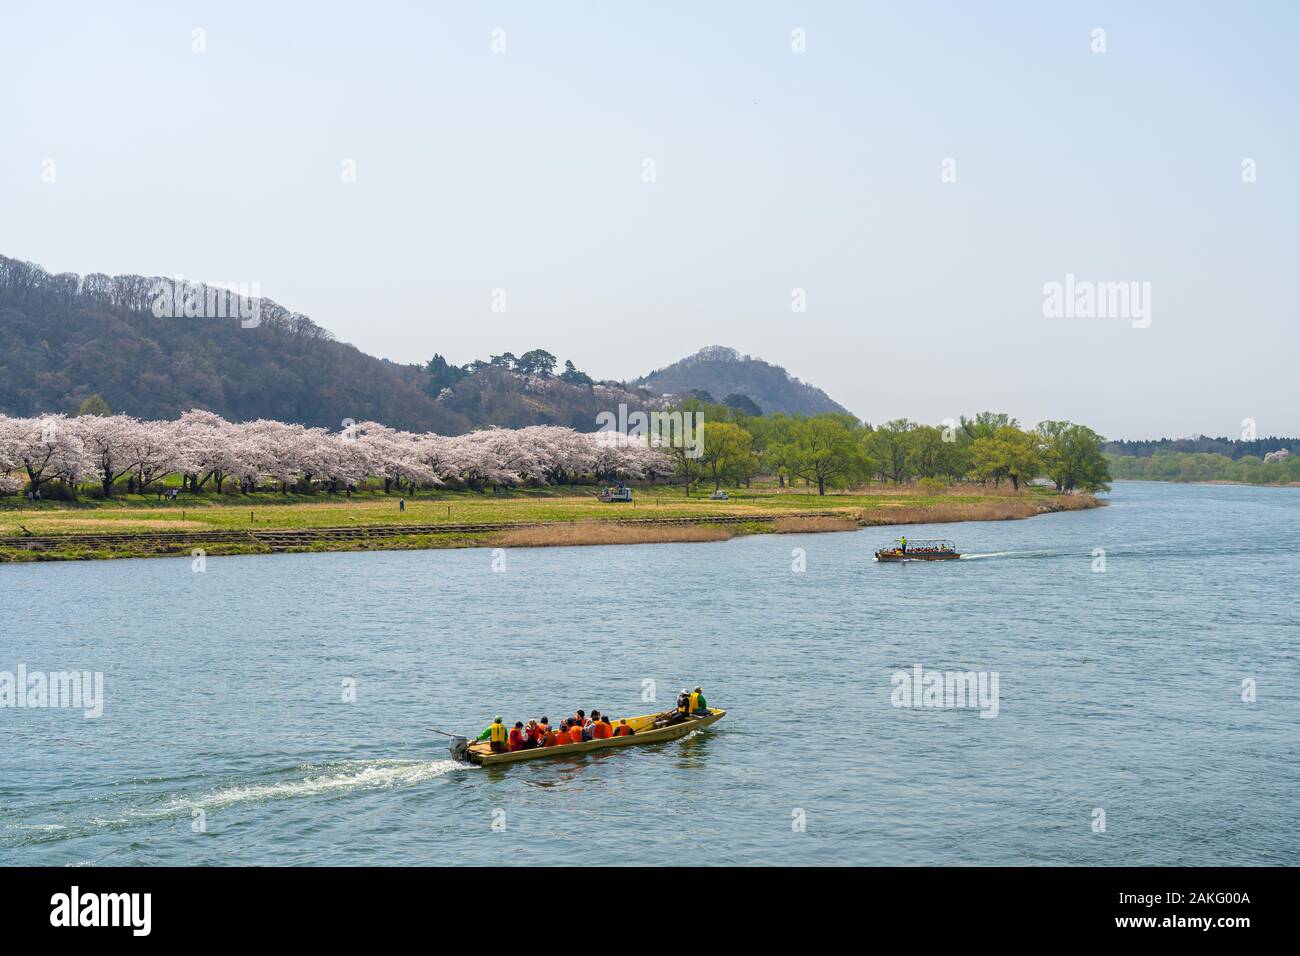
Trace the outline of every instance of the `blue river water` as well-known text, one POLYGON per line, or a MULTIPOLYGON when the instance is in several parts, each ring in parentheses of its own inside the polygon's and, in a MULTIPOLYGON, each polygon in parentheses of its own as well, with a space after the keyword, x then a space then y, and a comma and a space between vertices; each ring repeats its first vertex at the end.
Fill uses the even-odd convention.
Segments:
POLYGON ((1016 521, 866 529, 850 533, 751 536, 718 543, 508 550, 497 572, 491 550, 213 557, 199 573, 190 558, 0 566, 0 670, 102 672, 103 715, 65 708, 0 707, 0 864, 884 864, 1300 864, 1300 675, 1297 671, 1300 489, 1118 483, 1106 508, 1016 521), (621 716, 667 709, 681 686, 699 683, 726 719, 681 741, 487 769, 453 763, 434 728, 477 733, 496 712, 511 720, 595 708, 621 716), (997 674, 996 717, 976 706, 901 707, 895 674, 926 670, 997 674), (901 530, 913 538, 949 536, 969 557, 948 563, 876 564, 871 552, 901 530))

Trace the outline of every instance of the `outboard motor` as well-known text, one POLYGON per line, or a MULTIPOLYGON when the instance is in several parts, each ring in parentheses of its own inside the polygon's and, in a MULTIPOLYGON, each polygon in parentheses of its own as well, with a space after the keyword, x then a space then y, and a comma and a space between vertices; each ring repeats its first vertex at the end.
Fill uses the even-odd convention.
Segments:
POLYGON ((467 738, 462 736, 453 736, 450 741, 449 748, 452 759, 462 761, 468 761, 469 742, 467 738))

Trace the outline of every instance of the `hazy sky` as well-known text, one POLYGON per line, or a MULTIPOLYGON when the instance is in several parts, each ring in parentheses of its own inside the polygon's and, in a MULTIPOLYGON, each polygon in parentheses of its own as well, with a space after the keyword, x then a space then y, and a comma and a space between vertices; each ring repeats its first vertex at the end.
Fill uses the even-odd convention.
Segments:
POLYGON ((1031 423, 1050 416, 1089 423, 1110 437, 1236 433, 1252 417, 1262 434, 1300 434, 1297 358, 1299 4, 1291 3, 635 3, 458 1, 453 3, 298 4, 296 14, 258 2, 9 5, 0 34, 0 252, 60 271, 132 272, 250 283, 368 352, 418 362, 439 351, 455 362, 541 346, 599 377, 630 378, 715 343, 783 364, 873 424, 899 415, 932 422, 988 407, 1031 423), (1150 321, 1044 317, 1044 285, 1077 280, 1150 282, 1150 321), (793 289, 806 290, 807 312, 791 311, 793 289), (505 290, 505 313, 491 311, 493 289, 505 290), (1254 160, 1256 182, 1243 182, 1242 160, 1254 160), (944 160, 955 160, 956 182, 943 182, 944 160), (356 182, 344 182, 344 160, 355 160, 356 182))

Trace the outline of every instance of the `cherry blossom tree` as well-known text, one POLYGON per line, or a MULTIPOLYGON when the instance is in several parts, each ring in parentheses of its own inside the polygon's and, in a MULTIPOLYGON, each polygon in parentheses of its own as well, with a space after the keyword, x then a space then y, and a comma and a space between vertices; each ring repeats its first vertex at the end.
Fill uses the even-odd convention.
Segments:
POLYGON ((3 433, 0 437, 0 463, 5 471, 20 469, 26 472, 31 492, 39 497, 43 483, 59 478, 75 494, 76 485, 82 476, 92 471, 93 465, 77 432, 67 417, 62 415, 46 415, 28 419, 3 419, 3 433))
POLYGON ((184 474, 196 467, 185 452, 180 424, 176 422, 142 421, 134 432, 132 452, 137 461, 136 469, 137 487, 141 492, 154 483, 176 473, 184 474))
POLYGON ((104 497, 110 498, 113 484, 116 480, 135 471, 139 463, 135 453, 138 431, 143 424, 136 419, 123 415, 100 416, 94 415, 84 415, 71 420, 70 426, 83 445, 85 453, 100 481, 104 497))
POLYGON ((324 429, 270 420, 232 423, 208 411, 191 410, 174 422, 140 421, 125 415, 71 418, 56 415, 25 419, 0 417, 0 477, 24 471, 34 492, 55 478, 73 487, 85 476, 94 475, 108 496, 114 483, 129 474, 140 491, 172 474, 182 474, 186 490, 197 493, 211 481, 220 495, 228 478, 235 478, 243 492, 251 492, 268 479, 278 483, 281 492, 323 480, 331 492, 352 488, 370 476, 382 482, 385 492, 440 486, 451 480, 475 489, 507 487, 527 483, 573 483, 583 476, 624 480, 672 473, 671 461, 646 440, 613 433, 582 433, 561 426, 533 426, 520 429, 491 428, 453 437, 403 431, 368 421, 333 434, 324 429))
POLYGON ((518 440, 532 449, 538 476, 545 482, 557 484, 567 482, 572 483, 581 475, 592 473, 597 461, 597 450, 589 435, 579 433, 572 429, 556 426, 529 426, 517 431, 518 440))
POLYGON ((196 409, 184 413, 179 420, 180 449, 190 466, 187 478, 191 490, 197 492, 211 479, 215 481, 215 489, 220 495, 225 477, 240 470, 242 462, 234 428, 228 421, 213 413, 196 409))

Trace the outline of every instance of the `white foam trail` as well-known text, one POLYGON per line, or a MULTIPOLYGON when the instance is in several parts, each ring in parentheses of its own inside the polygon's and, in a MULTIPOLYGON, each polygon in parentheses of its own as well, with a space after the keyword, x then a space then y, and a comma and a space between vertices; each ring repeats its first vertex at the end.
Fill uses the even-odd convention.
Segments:
POLYGON ((337 766, 345 768, 315 776, 266 784, 235 786, 191 799, 174 801, 171 810, 204 809, 245 802, 310 796, 359 788, 382 788, 414 785, 456 770, 470 769, 472 765, 447 759, 432 761, 389 760, 356 762, 337 766))
POLYGON ((963 554, 959 557, 963 560, 1008 557, 1028 557, 1059 556, 1067 553, 1062 551, 1047 549, 1038 550, 1008 551, 985 553, 973 553, 963 554))

